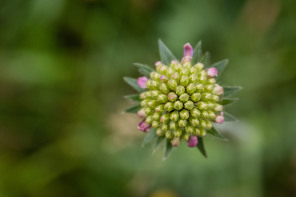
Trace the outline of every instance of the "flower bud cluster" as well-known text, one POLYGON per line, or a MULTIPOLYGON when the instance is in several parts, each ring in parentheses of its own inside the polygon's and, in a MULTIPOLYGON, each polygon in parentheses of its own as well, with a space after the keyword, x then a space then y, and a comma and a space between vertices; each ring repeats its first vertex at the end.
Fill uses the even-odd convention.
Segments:
POLYGON ((165 65, 161 62, 156 62, 156 71, 150 73, 150 77, 148 80, 141 78, 139 82, 141 86, 148 89, 140 94, 141 103, 141 109, 138 113, 139 117, 144 118, 144 122, 142 122, 138 129, 147 132, 151 126, 156 129, 156 134, 170 139, 173 146, 178 146, 181 139, 187 140, 189 148, 197 145, 197 136, 205 137, 207 130, 212 129, 212 122, 223 123, 223 106, 219 103, 224 89, 216 83, 215 77, 219 72, 214 68, 204 69, 204 65, 200 62, 192 66, 191 59, 192 53, 188 44, 186 44, 183 58, 181 63, 175 60, 169 65, 165 65), (143 86, 143 81, 146 81, 143 86))

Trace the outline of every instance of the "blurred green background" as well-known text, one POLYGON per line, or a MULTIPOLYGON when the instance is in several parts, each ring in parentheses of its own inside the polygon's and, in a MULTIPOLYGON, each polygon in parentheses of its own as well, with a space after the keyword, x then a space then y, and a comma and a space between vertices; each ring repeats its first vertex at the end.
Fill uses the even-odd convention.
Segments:
POLYGON ((102 196, 155 197, 219 197, 296 196, 296 123, 294 119, 296 115, 296 0, 186 0, 182 1, 160 0, 0 0, 0 188, 0 197, 102 196), (159 59, 157 41, 158 37, 162 39, 180 59, 183 53, 183 44, 190 42, 193 46, 202 39, 204 49, 211 52, 213 62, 226 58, 231 60, 223 75, 223 85, 239 85, 245 88, 238 95, 241 99, 228 110, 241 120, 235 123, 227 123, 221 128, 224 135, 229 136, 230 142, 226 143, 207 136, 205 140, 209 157, 205 160, 197 150, 187 148, 185 143, 173 152, 166 162, 162 161, 163 150, 152 155, 152 147, 141 148, 142 133, 137 130, 138 118, 134 115, 120 113, 131 104, 123 99, 123 95, 135 92, 121 80, 123 76, 138 77, 137 69, 131 63, 140 62, 152 65, 159 59))

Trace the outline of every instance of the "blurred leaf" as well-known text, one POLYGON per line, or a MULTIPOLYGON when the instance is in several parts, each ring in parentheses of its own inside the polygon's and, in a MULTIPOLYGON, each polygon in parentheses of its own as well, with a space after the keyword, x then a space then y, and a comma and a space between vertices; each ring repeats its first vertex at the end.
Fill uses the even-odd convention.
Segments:
POLYGON ((160 144, 165 138, 164 136, 159 136, 161 137, 158 137, 156 141, 153 149, 153 153, 151 154, 154 154, 157 150, 160 144))
POLYGON ((124 98, 129 99, 135 101, 140 101, 141 100, 139 95, 137 94, 131 94, 133 95, 128 95, 124 96, 124 98))
POLYGON ((208 52, 206 52, 201 59, 200 62, 204 64, 206 66, 204 67, 209 67, 210 63, 210 53, 208 52))
POLYGON ((136 105, 136 106, 131 107, 125 110, 126 113, 137 113, 141 108, 141 106, 140 105, 136 105))
POLYGON ((199 41, 195 47, 193 53, 192 61, 193 63, 194 64, 200 61, 203 55, 202 48, 202 41, 199 41))
POLYGON ((156 133, 156 129, 155 128, 151 128, 150 131, 149 133, 148 131, 148 133, 145 137, 142 143, 142 147, 143 147, 148 144, 151 143, 152 140, 156 137, 157 137, 156 133))
POLYGON ((213 127, 211 129, 206 132, 212 135, 221 139, 227 139, 219 133, 216 129, 217 128, 213 127))
POLYGON ((230 60, 226 59, 215 63, 210 66, 210 67, 214 67, 218 70, 218 74, 217 79, 219 77, 227 65, 229 61, 230 60))
POLYGON ((137 79, 132 78, 128 77, 125 77, 123 78, 126 83, 127 83, 132 87, 139 92, 143 92, 145 90, 141 88, 140 88, 137 83, 137 79))
POLYGON ((159 48, 160 56, 162 63, 164 63, 166 65, 170 65, 170 62, 173 60, 177 60, 177 59, 164 43, 159 39, 159 48))
POLYGON ((150 72, 154 71, 154 69, 146 65, 139 63, 134 63, 135 66, 139 68, 139 72, 144 75, 148 77, 150 77, 150 72))
POLYGON ((228 96, 232 95, 236 93, 242 89, 242 87, 238 86, 223 86, 224 90, 224 95, 225 97, 228 96))
POLYGON ((222 105, 226 105, 231 104, 239 100, 237 99, 239 98, 223 98, 221 102, 219 103, 222 105))
POLYGON ((165 149, 165 153, 163 159, 164 160, 166 160, 170 154, 173 148, 172 144, 171 144, 170 140, 167 140, 166 146, 165 149))
POLYGON ((198 137, 198 142, 197 147, 202 154, 203 156, 207 158, 207 154, 204 146, 203 139, 202 137, 198 137))
POLYGON ((232 115, 227 112, 223 111, 224 117, 224 121, 238 121, 238 119, 232 115))

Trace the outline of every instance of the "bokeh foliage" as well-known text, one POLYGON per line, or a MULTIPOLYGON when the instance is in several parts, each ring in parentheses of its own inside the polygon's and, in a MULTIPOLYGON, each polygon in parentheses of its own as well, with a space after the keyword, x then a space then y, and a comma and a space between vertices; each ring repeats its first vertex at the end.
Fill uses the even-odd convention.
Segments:
POLYGON ((1 0, 0 5, 0 187, 0 196, 45 196, 187 196, 295 196, 296 172, 295 122, 296 46, 296 2, 291 0, 197 0, 172 1, 168 0, 31 0, 1 0), (157 152, 152 157, 150 148, 141 148, 142 133, 137 130, 136 125, 139 120, 136 116, 120 113, 130 104, 124 101, 123 96, 134 91, 123 83, 122 76, 138 76, 136 67, 132 66, 132 62, 141 62, 153 65, 158 59, 157 39, 161 37, 179 59, 182 55, 182 45, 187 42, 194 44, 199 40, 203 40, 203 47, 211 52, 213 62, 229 57, 231 63, 223 73, 223 85, 239 85, 245 87, 239 94, 240 100, 229 109, 241 120, 237 123, 226 124, 221 128, 231 141, 227 143, 210 137, 206 139, 209 158, 205 159, 194 150, 188 149, 185 144, 173 152, 170 158, 165 162, 160 161, 163 153, 157 152))

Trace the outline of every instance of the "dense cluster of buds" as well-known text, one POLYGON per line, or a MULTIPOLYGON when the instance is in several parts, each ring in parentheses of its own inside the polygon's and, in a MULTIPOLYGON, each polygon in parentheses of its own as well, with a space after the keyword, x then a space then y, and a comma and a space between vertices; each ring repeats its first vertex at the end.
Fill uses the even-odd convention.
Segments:
POLYGON ((184 55, 181 62, 175 60, 171 61, 170 65, 166 65, 159 61, 155 63, 156 71, 150 73, 150 78, 145 77, 139 77, 137 83, 139 87, 146 90, 140 94, 141 103, 140 101, 141 108, 138 112, 138 116, 143 119, 138 126, 139 130, 149 133, 150 127, 155 127, 157 136, 164 136, 171 141, 172 146, 178 146, 181 139, 186 140, 189 147, 196 147, 198 141, 196 136, 205 136, 208 130, 212 128, 212 122, 220 124, 224 122, 223 111, 223 107, 220 103, 223 92, 223 87, 217 84, 215 78, 218 74, 217 68, 211 67, 204 70, 204 64, 200 62, 192 65, 192 61, 193 49, 188 42, 184 47, 184 55))

